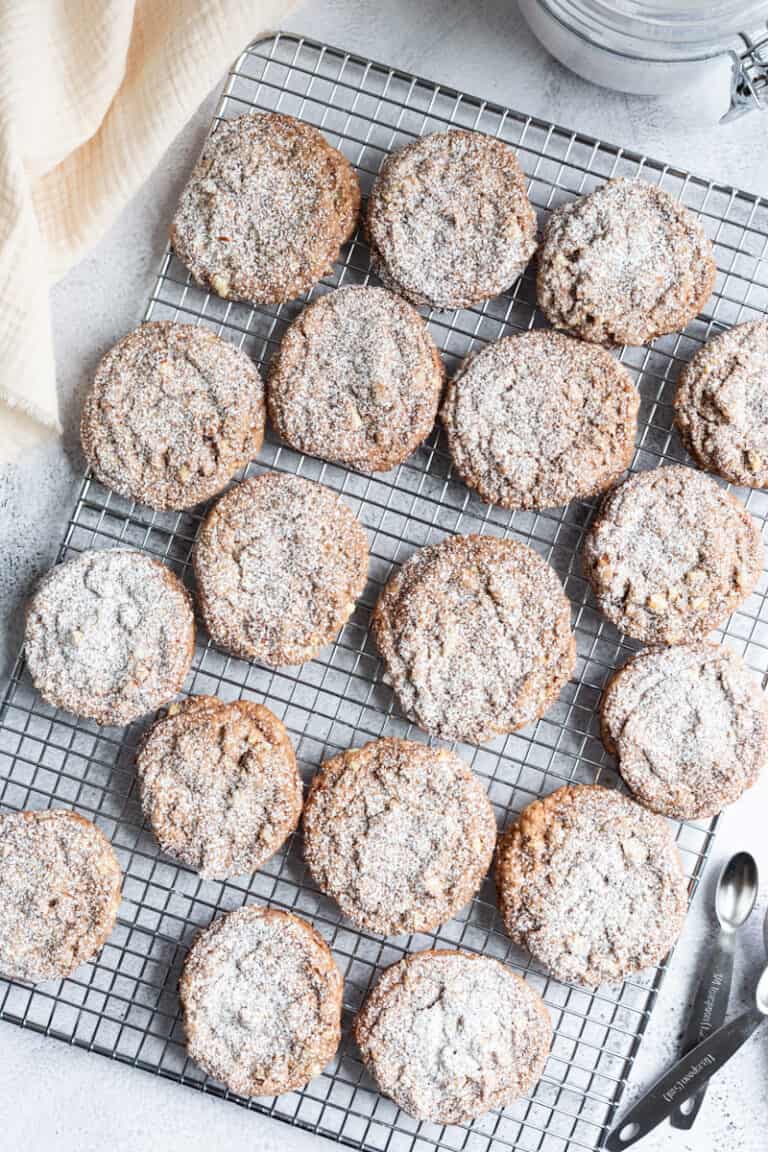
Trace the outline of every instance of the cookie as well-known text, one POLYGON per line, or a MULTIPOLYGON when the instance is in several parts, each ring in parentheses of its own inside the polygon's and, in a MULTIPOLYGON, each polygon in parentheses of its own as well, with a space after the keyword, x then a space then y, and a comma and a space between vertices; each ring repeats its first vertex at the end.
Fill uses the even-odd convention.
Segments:
POLYGON ((434 931, 466 905, 479 888, 489 868, 496 839, 496 825, 493 810, 481 783, 454 752, 400 739, 380 739, 327 760, 312 782, 303 817, 305 859, 317 884, 357 926, 384 935, 434 931))
POLYGON ((667 822, 617 791, 597 786, 565 786, 526 807, 501 840, 497 856, 498 903, 509 935, 558 980, 591 986, 616 983, 663 960, 682 930, 687 904, 687 885, 680 857, 667 822))
POLYGON ((352 286, 324 295, 309 305, 287 330, 270 368, 268 391, 269 416, 279 435, 295 450, 363 471, 388 471, 407 458, 430 433, 434 424, 443 380, 442 361, 424 322, 415 310, 396 295, 380 288, 352 286))
POLYGON ((255 873, 282 845, 297 826, 302 806, 302 785, 292 744, 283 723, 265 706, 244 700, 227 703, 213 697, 199 696, 176 705, 152 726, 139 752, 136 764, 143 810, 163 851, 207 878, 221 879, 255 873))
POLYGON ((444 739, 481 742, 522 727, 545 713, 573 672, 576 646, 570 627, 570 607, 556 574, 535 551, 517 541, 472 535, 453 537, 419 550, 388 580, 373 613, 371 629, 385 666, 385 678, 393 687, 404 715, 425 730, 444 739))
POLYGON ((633 460, 639 398, 627 371, 605 350, 548 330, 501 339, 468 359, 448 386, 441 413, 452 460, 459 475, 484 501, 510 508, 539 509, 563 506, 576 497, 587 498, 609 487, 633 460))
POLYGON ((183 192, 171 227, 171 242, 178 258, 185 264, 198 284, 227 299, 276 304, 296 298, 329 271, 342 245, 352 237, 360 208, 360 191, 356 175, 346 158, 328 143, 317 127, 277 112, 255 112, 221 122, 209 138, 183 192))
POLYGON ((69 810, 7 812, 0 814, 0 974, 9 979, 37 983, 71 975, 79 965, 92 959, 100 950, 114 927, 121 898, 122 871, 109 842, 94 824, 69 810))
POLYGON ((234 473, 259 452, 264 438, 265 406, 261 377, 248 356, 203 327, 169 322, 149 322, 140 326, 116 344, 100 362, 82 411, 81 438, 84 454, 98 480, 121 495, 155 509, 183 510, 210 498, 226 486, 234 473))
POLYGON ((180 691, 192 660, 195 636, 194 619, 189 594, 175 575, 159 561, 130 549, 89 550, 49 571, 39 583, 27 607, 25 639, 26 662, 38 692, 49 704, 105 725, 125 725, 168 702, 180 691))
POLYGON ((368 203, 366 223, 373 265, 383 282, 415 304, 440 309, 468 307, 506 291, 520 276, 536 248, 537 220, 527 195, 524 175, 512 150, 506 143, 473 131, 453 130, 424 136, 388 157, 373 187, 368 203))
POLYGON ((768 342, 768 321, 760 320, 737 325, 707 342, 682 370, 674 402, 676 425, 687 450, 701 466, 740 486, 768 488, 768 342))
POLYGON ((715 286, 716 268, 712 245, 696 217, 661 188, 644 182, 614 178, 589 194, 555 209, 547 223, 538 257, 537 294, 538 304, 554 327, 567 329, 580 338, 597 343, 643 345, 658 336, 682 329, 701 311, 715 286))
POLYGON ((768 705, 755 678, 737 653, 706 642, 639 653, 614 675, 604 692, 601 704, 601 729, 606 749, 618 759, 621 774, 637 800, 657 813, 683 820, 713 817, 754 783, 768 756, 768 705))
POLYGON ((541 1077, 552 1039, 552 1027, 546 1007, 538 994, 522 979, 496 959, 460 951, 430 950, 411 955, 385 970, 355 1019, 354 1036, 365 1064, 380 1090, 413 1118, 445 1124, 467 1123, 492 1109, 504 1107, 531 1091, 541 1077))
POLYGON ((297 916, 270 908, 250 905, 225 914, 198 935, 187 957, 179 986, 189 1056, 211 1077, 225 1084, 229 1090, 243 1096, 273 1096, 300 1088, 320 1073, 334 1055, 339 1044, 343 981, 326 942, 310 925, 297 916))
POLYGON ((683 466, 662 467, 634 475, 608 494, 586 538, 583 553, 583 567, 601 611, 626 635, 655 644, 678 644, 703 638, 722 622, 752 593, 762 572, 764 550, 760 530, 740 502, 705 475, 683 466))
POLYGON ((242 482, 224 495, 213 508, 199 530, 194 552, 194 566, 202 615, 214 643, 241 658, 257 660, 272 666, 293 665, 313 659, 337 634, 351 614, 366 582, 368 556, 366 534, 350 510, 332 490, 301 477, 271 472, 242 482))

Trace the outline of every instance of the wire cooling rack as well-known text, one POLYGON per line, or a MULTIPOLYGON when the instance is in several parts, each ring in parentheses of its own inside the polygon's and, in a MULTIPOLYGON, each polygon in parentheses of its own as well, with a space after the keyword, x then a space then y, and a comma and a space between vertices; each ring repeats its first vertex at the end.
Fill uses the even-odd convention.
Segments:
MULTIPOLYGON (((10 808, 66 806, 94 819, 113 842, 126 873, 119 923, 99 957, 68 980, 30 987, 0 980, 0 1017, 280 1118, 354 1147, 395 1152, 441 1148, 485 1152, 600 1148, 609 1128, 662 978, 664 969, 591 993, 555 982, 511 945, 501 928, 490 881, 467 910, 433 934, 384 939, 353 929, 312 885, 296 839, 254 876, 225 883, 206 881, 163 857, 142 819, 132 764, 142 725, 110 730, 53 710, 37 697, 20 658, 5 694, 0 735, 0 802, 10 808), (415 1122, 376 1093, 349 1038, 349 1021, 379 972, 407 952, 438 945, 481 951, 511 963, 544 995, 556 1030, 544 1077, 530 1097, 465 1127, 415 1122), (327 939, 345 976, 345 1036, 336 1060, 303 1090, 276 1099, 244 1101, 207 1079, 185 1056, 177 996, 179 968, 195 932, 219 913, 250 900, 265 901, 309 918, 327 939)), ((578 646, 577 672, 547 716, 523 731, 478 747, 460 744, 458 751, 484 780, 502 826, 529 801, 570 781, 618 783, 599 738, 595 710, 604 680, 635 648, 598 615, 579 570, 578 551, 596 504, 577 500, 563 510, 513 514, 483 504, 452 476, 445 448, 436 434, 404 464, 388 475, 364 476, 292 452, 270 438, 248 475, 272 468, 312 477, 341 492, 368 530, 371 582, 338 641, 302 668, 271 670, 225 656, 200 636, 187 692, 264 701, 286 721, 306 780, 325 757, 384 734, 426 738, 402 720, 385 685, 367 630, 370 609, 390 571, 418 547, 458 532, 508 533, 529 543, 557 569, 572 602, 578 646)), ((530 196, 543 220, 550 209, 620 173, 660 184, 696 211, 715 244, 719 271, 716 291, 703 314, 684 332, 620 354, 643 396, 635 469, 686 459, 671 425, 670 400, 679 368, 711 333, 763 313, 768 302, 768 204, 624 150, 296 36, 280 35, 247 48, 229 76, 214 122, 253 108, 282 110, 315 124, 355 165, 366 193, 386 154, 420 134, 459 125, 497 136, 513 145, 528 176, 530 196)), ((66 531, 61 560, 86 548, 133 545, 161 558, 190 583, 190 552, 203 509, 184 514, 156 513, 118 498, 87 476, 66 531)), ((304 300, 280 307, 254 308, 217 299, 192 285, 183 267, 166 251, 145 317, 205 324, 265 364, 304 300)), ((530 271, 509 294, 470 310, 429 315, 430 326, 451 371, 468 351, 508 333, 540 325, 530 271)), ((765 575, 757 591, 724 628, 724 637, 763 675, 768 668, 768 617, 765 575)), ((309 295, 370 279, 368 251, 358 234, 330 276, 309 295)), ((675 825, 693 892, 706 857, 715 824, 675 825)), ((758 491, 739 493, 762 525, 768 515, 768 496, 758 491)))

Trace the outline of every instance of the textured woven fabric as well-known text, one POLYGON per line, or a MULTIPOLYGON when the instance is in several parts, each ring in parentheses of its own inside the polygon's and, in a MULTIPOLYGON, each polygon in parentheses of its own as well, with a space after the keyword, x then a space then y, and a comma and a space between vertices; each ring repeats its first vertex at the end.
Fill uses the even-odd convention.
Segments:
POLYGON ((59 429, 48 296, 50 282, 62 276, 102 234, 160 159, 168 145, 246 43, 268 28, 276 27, 293 4, 288 0, 0 0, 0 359, 0 459, 8 459, 59 429))

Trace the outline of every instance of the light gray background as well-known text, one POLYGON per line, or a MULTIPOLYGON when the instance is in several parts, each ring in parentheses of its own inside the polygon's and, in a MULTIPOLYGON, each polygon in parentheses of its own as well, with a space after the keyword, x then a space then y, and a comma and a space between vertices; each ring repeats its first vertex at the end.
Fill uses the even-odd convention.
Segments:
MULTIPOLYGON (((715 124, 727 91, 727 69, 721 82, 675 103, 626 96, 591 87, 560 67, 535 43, 511 0, 326 0, 305 5, 284 27, 652 155, 747 190, 768 194, 768 115, 748 117, 724 129, 715 124)), ((81 462, 76 438, 81 395, 99 356, 140 319, 162 249, 173 205, 200 145, 216 99, 213 93, 169 150, 161 165, 93 252, 51 291, 63 439, 45 446, 0 474, 0 667, 4 672, 20 640, 20 601, 35 575, 52 562, 76 492, 81 462)), ((5 1024, 0 1026, 0 1144, 9 1150, 78 1152, 156 1149, 193 1152, 238 1145, 261 1150, 331 1149, 331 1144, 235 1107, 5 1024)), ((712 927, 706 910, 718 864, 739 847, 754 851, 768 880, 765 820, 768 786, 762 786, 736 805, 723 821, 706 882, 693 909, 632 1077, 627 1101, 658 1075, 675 1052, 690 997, 692 976, 712 927)), ((662 1127, 641 1146, 648 1152, 765 1152, 768 1121, 768 1031, 758 1034, 714 1083, 691 1136, 662 1127)), ((746 1004, 763 956, 759 913, 746 927, 737 963, 734 1012, 746 1004)), ((766 888, 758 912, 764 914, 766 888)))

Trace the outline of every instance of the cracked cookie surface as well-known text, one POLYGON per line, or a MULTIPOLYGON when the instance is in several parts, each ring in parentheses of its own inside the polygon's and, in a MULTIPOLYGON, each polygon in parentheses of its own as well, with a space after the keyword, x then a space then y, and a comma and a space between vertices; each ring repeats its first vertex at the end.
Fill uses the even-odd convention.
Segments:
POLYGON ((520 276, 536 248, 537 217, 527 198, 525 179, 511 146, 475 131, 455 130, 424 136, 386 158, 368 201, 366 225, 374 267, 384 283, 415 304, 441 309, 466 307, 506 291, 520 276))
POLYGON ((38 692, 49 704, 106 725, 124 725, 163 705, 180 691, 190 666, 194 647, 194 621, 190 597, 178 578, 165 565, 139 552, 121 548, 86 552, 50 570, 40 581, 28 605, 26 616, 25 651, 27 663, 38 692))
POLYGON ((303 817, 305 858, 318 887, 338 903, 343 913, 359 926, 382 935, 433 931, 463 908, 479 888, 490 865, 496 837, 495 815, 481 783, 459 757, 447 750, 398 739, 382 739, 345 752, 325 762, 312 782, 303 817))
POLYGON ((453 462, 460 476, 483 500, 510 508, 539 509, 562 506, 575 497, 587 498, 609 487, 630 464, 634 450, 639 398, 627 371, 605 350, 548 330, 504 338, 469 358, 448 386, 441 413, 453 462))
POLYGON ((343 981, 328 946, 317 931, 296 915, 250 904, 220 917, 198 935, 187 956, 179 986, 189 1056, 209 1075, 225 1084, 231 1091, 244 1096, 271 1096, 298 1089, 318 1075, 335 1053, 339 1044, 343 981))
POLYGON ((546 225, 538 257, 537 301, 553 327, 567 329, 583 339, 600 343, 642 345, 660 335, 684 328, 702 309, 714 287, 716 271, 712 245, 695 216, 658 186, 619 178, 607 182, 593 192, 555 209, 546 225))
POLYGON ((702 467, 718 474, 736 485, 761 488, 768 486, 768 321, 762 320, 737 325, 707 342, 683 369, 675 398, 675 421, 686 449, 702 467))
POLYGON ((398 296, 381 288, 350 286, 327 294, 312 302, 288 328, 269 370, 268 401, 271 420, 280 436, 294 449, 363 471, 387 471, 403 461, 429 435, 434 424, 443 380, 442 360, 420 315, 398 296))
POLYGON ((405 715, 428 732, 449 739, 480 742, 521 727, 544 714, 573 672, 576 645, 570 628, 570 606, 556 574, 536 552, 519 542, 487 536, 458 536, 418 550, 388 581, 373 612, 371 628, 389 680, 405 715))
POLYGON ((100 950, 114 926, 121 897, 122 872, 112 847, 96 825, 69 810, 44 810, 0 813, 0 973, 7 978, 37 983, 70 975, 80 964, 89 961, 100 950))
POLYGON ((684 466, 667 466, 635 474, 607 495, 584 543, 583 566, 601 611, 625 634, 650 643, 676 644, 704 638, 751 594, 762 572, 764 550, 760 530, 742 504, 707 476, 684 466))
POLYGON ((278 112, 256 112, 224 121, 210 136, 182 194, 171 226, 171 241, 176 254, 200 284, 223 298, 261 303, 277 303, 294 299, 326 274, 355 229, 360 203, 358 179, 346 158, 314 126, 278 112))
POLYGON ((211 497, 224 487, 235 472, 257 454, 262 445, 265 420, 264 391, 260 375, 249 357, 205 328, 169 322, 147 322, 126 336, 102 358, 84 403, 81 424, 81 442, 88 462, 101 483, 126 497, 156 509, 186 509, 211 497))
POLYGON ((382 1092, 413 1118, 447 1124, 466 1123, 492 1109, 501 1108, 530 1092, 541 1077, 552 1040, 552 1027, 547 1009, 538 994, 520 977, 496 959, 460 951, 432 950, 413 954, 385 970, 359 1012, 354 1025, 354 1035, 366 1066, 382 1092))
POLYGON ((768 756, 768 705, 754 675, 734 651, 707 642, 639 653, 611 678, 601 701, 602 737, 608 751, 618 759, 620 773, 636 798, 650 809, 676 819, 689 820, 714 816, 754 783, 768 756))
POLYGON ((368 551, 365 532, 348 507, 332 490, 301 477, 270 472, 240 483, 219 499, 200 527, 194 553, 194 566, 202 615, 214 643, 241 658, 258 660, 273 666, 298 664, 314 658, 336 636, 352 612, 367 580, 368 551))
POLYGON ((143 810, 163 851, 207 878, 224 878, 254 873, 274 854, 297 826, 302 806, 302 786, 291 741, 282 722, 265 706, 244 700, 227 703, 213 697, 197 697, 174 706, 149 729, 136 761, 143 810))
POLYGON ((616 983, 661 961, 679 937, 687 907, 687 885, 679 853, 666 820, 616 791, 597 786, 566 786, 526 807, 500 841, 496 866, 499 906, 509 935, 559 980, 593 986, 616 983))

